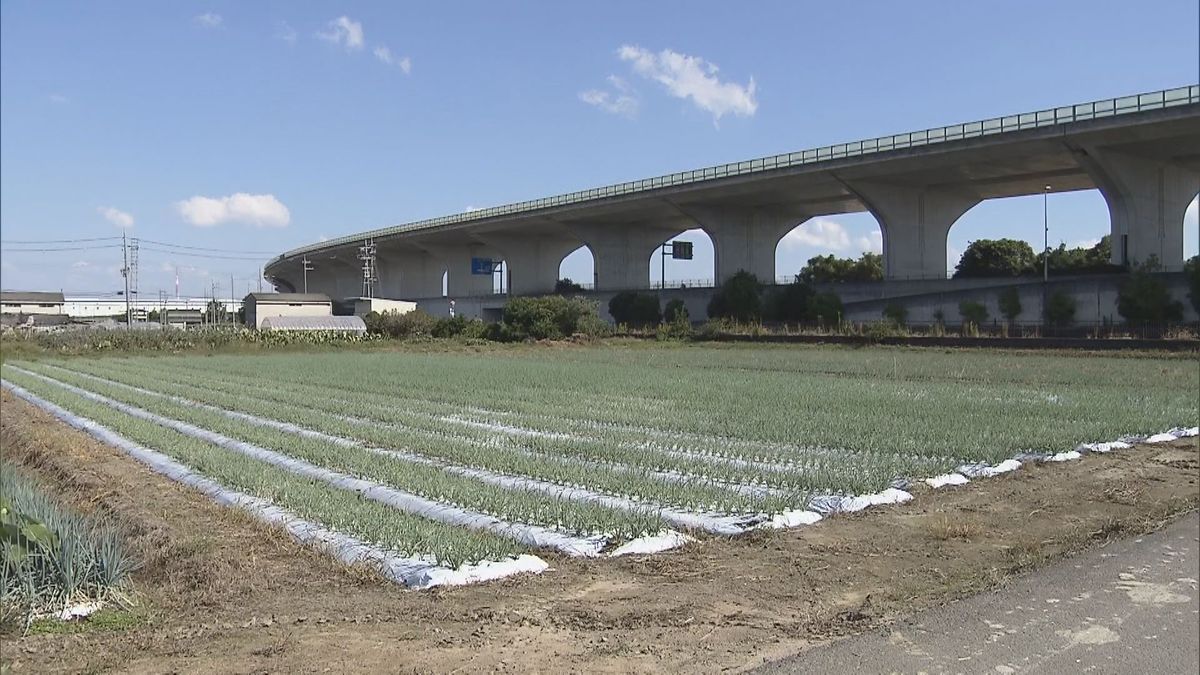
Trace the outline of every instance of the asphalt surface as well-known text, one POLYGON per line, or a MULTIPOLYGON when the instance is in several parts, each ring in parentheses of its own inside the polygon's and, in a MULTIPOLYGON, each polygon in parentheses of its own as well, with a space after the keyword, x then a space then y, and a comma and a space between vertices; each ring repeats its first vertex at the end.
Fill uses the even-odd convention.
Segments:
POLYGON ((901 623, 818 647, 759 669, 760 673, 1180 673, 1194 675, 1200 671, 1200 516, 1193 512, 1152 535, 1113 543, 1020 578, 1003 589, 919 614, 901 623))

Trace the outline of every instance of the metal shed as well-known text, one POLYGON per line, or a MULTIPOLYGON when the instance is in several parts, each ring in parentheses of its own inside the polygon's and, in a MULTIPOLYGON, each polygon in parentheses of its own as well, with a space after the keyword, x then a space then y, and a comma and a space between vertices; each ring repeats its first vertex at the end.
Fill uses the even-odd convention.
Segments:
POLYGON ((260 330, 323 331, 366 333, 366 325, 360 317, 354 316, 277 316, 264 318, 261 322, 260 330))

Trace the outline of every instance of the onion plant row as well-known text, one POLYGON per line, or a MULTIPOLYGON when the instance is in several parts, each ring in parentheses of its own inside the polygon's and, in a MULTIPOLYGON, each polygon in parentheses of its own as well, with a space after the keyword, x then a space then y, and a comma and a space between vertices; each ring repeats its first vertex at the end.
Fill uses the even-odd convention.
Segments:
POLYGON ((130 574, 139 564, 124 544, 122 534, 116 525, 79 514, 52 497, 41 484, 16 465, 7 461, 0 461, 0 507, 3 511, 4 540, 0 543, 0 628, 26 623, 35 616, 56 613, 71 603, 101 601, 122 596, 130 574))
MULTIPOLYGON (((437 459, 454 465, 478 468, 506 475, 547 481, 565 486, 582 488, 618 497, 633 497, 646 502, 646 507, 667 506, 729 514, 748 513, 772 513, 801 506, 808 501, 806 493, 787 496, 739 493, 705 476, 671 481, 644 467, 600 466, 579 461, 579 453, 550 452, 522 445, 518 439, 499 437, 481 430, 465 429, 457 434, 446 431, 445 424, 424 416, 413 416, 401 424, 347 417, 349 413, 362 412, 356 404, 341 404, 278 391, 260 393, 278 400, 265 400, 237 385, 229 385, 233 390, 222 390, 218 383, 206 383, 207 388, 192 384, 167 384, 158 379, 122 373, 104 373, 113 380, 202 403, 293 424, 378 447, 437 459)), ((57 369, 41 370, 46 374, 77 385, 103 389, 105 385, 68 375, 57 369)), ((125 390, 123 400, 146 403, 146 398, 125 390)), ((591 449, 586 442, 569 440, 563 442, 591 449)), ((602 461, 607 457, 596 451, 602 461)))
POLYGON ((196 376, 187 384, 166 384, 160 375, 89 367, 91 371, 119 381, 273 419, 305 425, 321 431, 482 468, 594 489, 610 494, 635 496, 658 504, 725 513, 772 513, 806 506, 810 494, 877 492, 899 476, 936 474, 957 466, 958 461, 898 457, 894 455, 820 452, 790 454, 778 465, 755 465, 716 461, 705 453, 665 451, 652 442, 573 435, 506 435, 483 429, 447 424, 447 417, 405 412, 376 398, 351 395, 352 400, 319 398, 319 392, 265 387, 247 382, 227 382, 211 376, 196 376), (769 486, 778 491, 737 490, 738 486, 769 486))
POLYGON ((216 412, 155 397, 148 397, 117 386, 103 384, 82 377, 55 372, 45 374, 72 385, 154 413, 308 462, 314 465, 372 481, 432 500, 490 515, 505 521, 558 528, 569 534, 583 536, 601 534, 623 538, 632 538, 660 531, 663 527, 661 520, 649 510, 621 511, 593 504, 549 496, 541 493, 486 484, 474 479, 445 472, 436 467, 411 462, 398 457, 390 461, 363 448, 350 448, 324 440, 280 434, 277 430, 247 424, 216 412))
MULTIPOLYGON (((269 401, 319 406, 323 410, 448 434, 480 439, 507 434, 517 437, 523 447, 548 454, 564 454, 604 462, 613 462, 727 482, 772 485, 796 490, 829 489, 827 484, 812 481, 813 474, 851 463, 866 469, 883 463, 909 475, 936 472, 957 466, 963 458, 909 455, 870 450, 859 451, 778 445, 740 439, 665 432, 645 427, 623 427, 580 420, 528 414, 489 415, 478 408, 412 411, 407 402, 400 408, 390 397, 316 385, 289 383, 286 388, 232 374, 185 373, 89 364, 88 369, 116 379, 131 378, 142 383, 186 380, 188 385, 239 393, 269 401), (773 465, 771 469, 731 469, 729 464, 711 459, 732 458, 773 465)), ((875 477, 855 489, 882 486, 896 478, 868 471, 857 474, 864 478, 875 477)))
POLYGON ((500 560, 522 552, 522 546, 509 539, 460 527, 445 525, 395 510, 347 491, 335 489, 285 470, 120 412, 38 379, 5 369, 4 377, 41 397, 77 414, 99 423, 136 442, 164 453, 223 485, 273 502, 306 519, 408 557, 422 558, 452 567, 484 560, 500 560))
POLYGON ((1049 452, 1132 433, 1149 433, 1192 420, 1197 392, 1193 360, 966 352, 949 353, 908 350, 770 349, 736 348, 569 350, 548 359, 540 355, 378 354, 276 355, 252 358, 212 357, 199 364, 172 359, 182 372, 236 373, 284 388, 295 385, 355 388, 365 393, 391 397, 406 406, 418 399, 434 406, 468 407, 594 423, 777 444, 994 461, 1024 450, 1049 452))

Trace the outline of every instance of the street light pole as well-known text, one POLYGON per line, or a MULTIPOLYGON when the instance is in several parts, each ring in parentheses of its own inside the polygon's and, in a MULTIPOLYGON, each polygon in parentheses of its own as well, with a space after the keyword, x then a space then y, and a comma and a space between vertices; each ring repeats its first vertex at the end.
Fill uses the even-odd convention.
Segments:
POLYGON ((1048 240, 1048 195, 1052 187, 1048 184, 1044 186, 1043 199, 1044 240, 1043 259, 1043 276, 1042 299, 1042 305, 1043 325, 1047 324, 1048 276, 1048 259, 1049 255, 1048 240))
POLYGON ((1044 281, 1048 281, 1048 196, 1051 186, 1046 184, 1043 195, 1044 209, 1044 281))

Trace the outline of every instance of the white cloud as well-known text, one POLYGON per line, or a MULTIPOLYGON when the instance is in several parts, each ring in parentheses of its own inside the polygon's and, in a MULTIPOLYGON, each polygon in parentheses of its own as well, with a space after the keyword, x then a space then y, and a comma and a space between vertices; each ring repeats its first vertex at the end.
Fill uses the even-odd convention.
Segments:
POLYGON ((882 233, 878 230, 870 232, 867 236, 861 236, 856 239, 856 243, 861 251, 881 254, 883 249, 882 233))
POLYGON ((290 212, 286 206, 271 194, 255 195, 244 193, 237 193, 224 197, 213 197, 195 196, 177 203, 176 207, 185 221, 195 226, 206 227, 227 223, 240 223, 263 227, 285 227, 290 221, 290 212))
POLYGON ((1090 238, 1075 241, 1067 246, 1069 248, 1085 248, 1089 249, 1095 246, 1100 242, 1100 237, 1090 238))
POLYGON ((223 22, 223 18, 221 15, 211 12, 193 16, 193 22, 202 27, 207 28, 216 28, 221 26, 223 22))
POLYGON ((80 260, 75 262, 71 264, 72 269, 82 270, 90 268, 93 266, 91 262, 84 260, 80 260))
POLYGON ((683 99, 689 99, 698 107, 712 114, 715 122, 725 115, 753 116, 757 109, 757 102, 755 98, 756 84, 752 77, 745 86, 732 82, 723 82, 717 77, 718 67, 700 57, 687 55, 665 49, 656 54, 637 46, 623 44, 617 52, 621 60, 630 62, 635 73, 663 85, 672 96, 683 99))
POLYGON ((395 57, 387 46, 376 46, 373 51, 376 58, 383 63, 390 66, 394 65, 407 75, 411 72, 411 59, 407 56, 399 58, 395 57))
POLYGON ((66 96, 58 93, 54 93, 49 95, 49 100, 54 103, 59 104, 64 104, 69 102, 71 100, 66 96))
POLYGON ((134 219, 132 215, 128 213, 112 207, 98 207, 97 210, 104 218, 114 225, 121 228, 131 228, 134 224, 134 219))
POLYGON ((613 90, 609 91, 594 89, 584 91, 579 94, 579 99, 608 113, 631 117, 635 115, 639 106, 639 101, 635 93, 624 79, 615 75, 610 75, 607 79, 612 86, 613 90))
POLYGON ((362 24, 345 16, 341 16, 327 23, 328 30, 317 32, 317 38, 342 46, 348 51, 361 50, 365 44, 362 24))
POLYGON ((282 20, 277 23, 277 28, 275 33, 275 37, 290 44, 295 44, 298 37, 297 31, 287 22, 282 20))
POLYGON ((784 236, 781 242, 786 249, 793 249, 801 247, 813 247, 828 250, 842 251, 850 247, 850 239, 844 227, 838 222, 824 218, 814 218, 797 227, 784 236))

